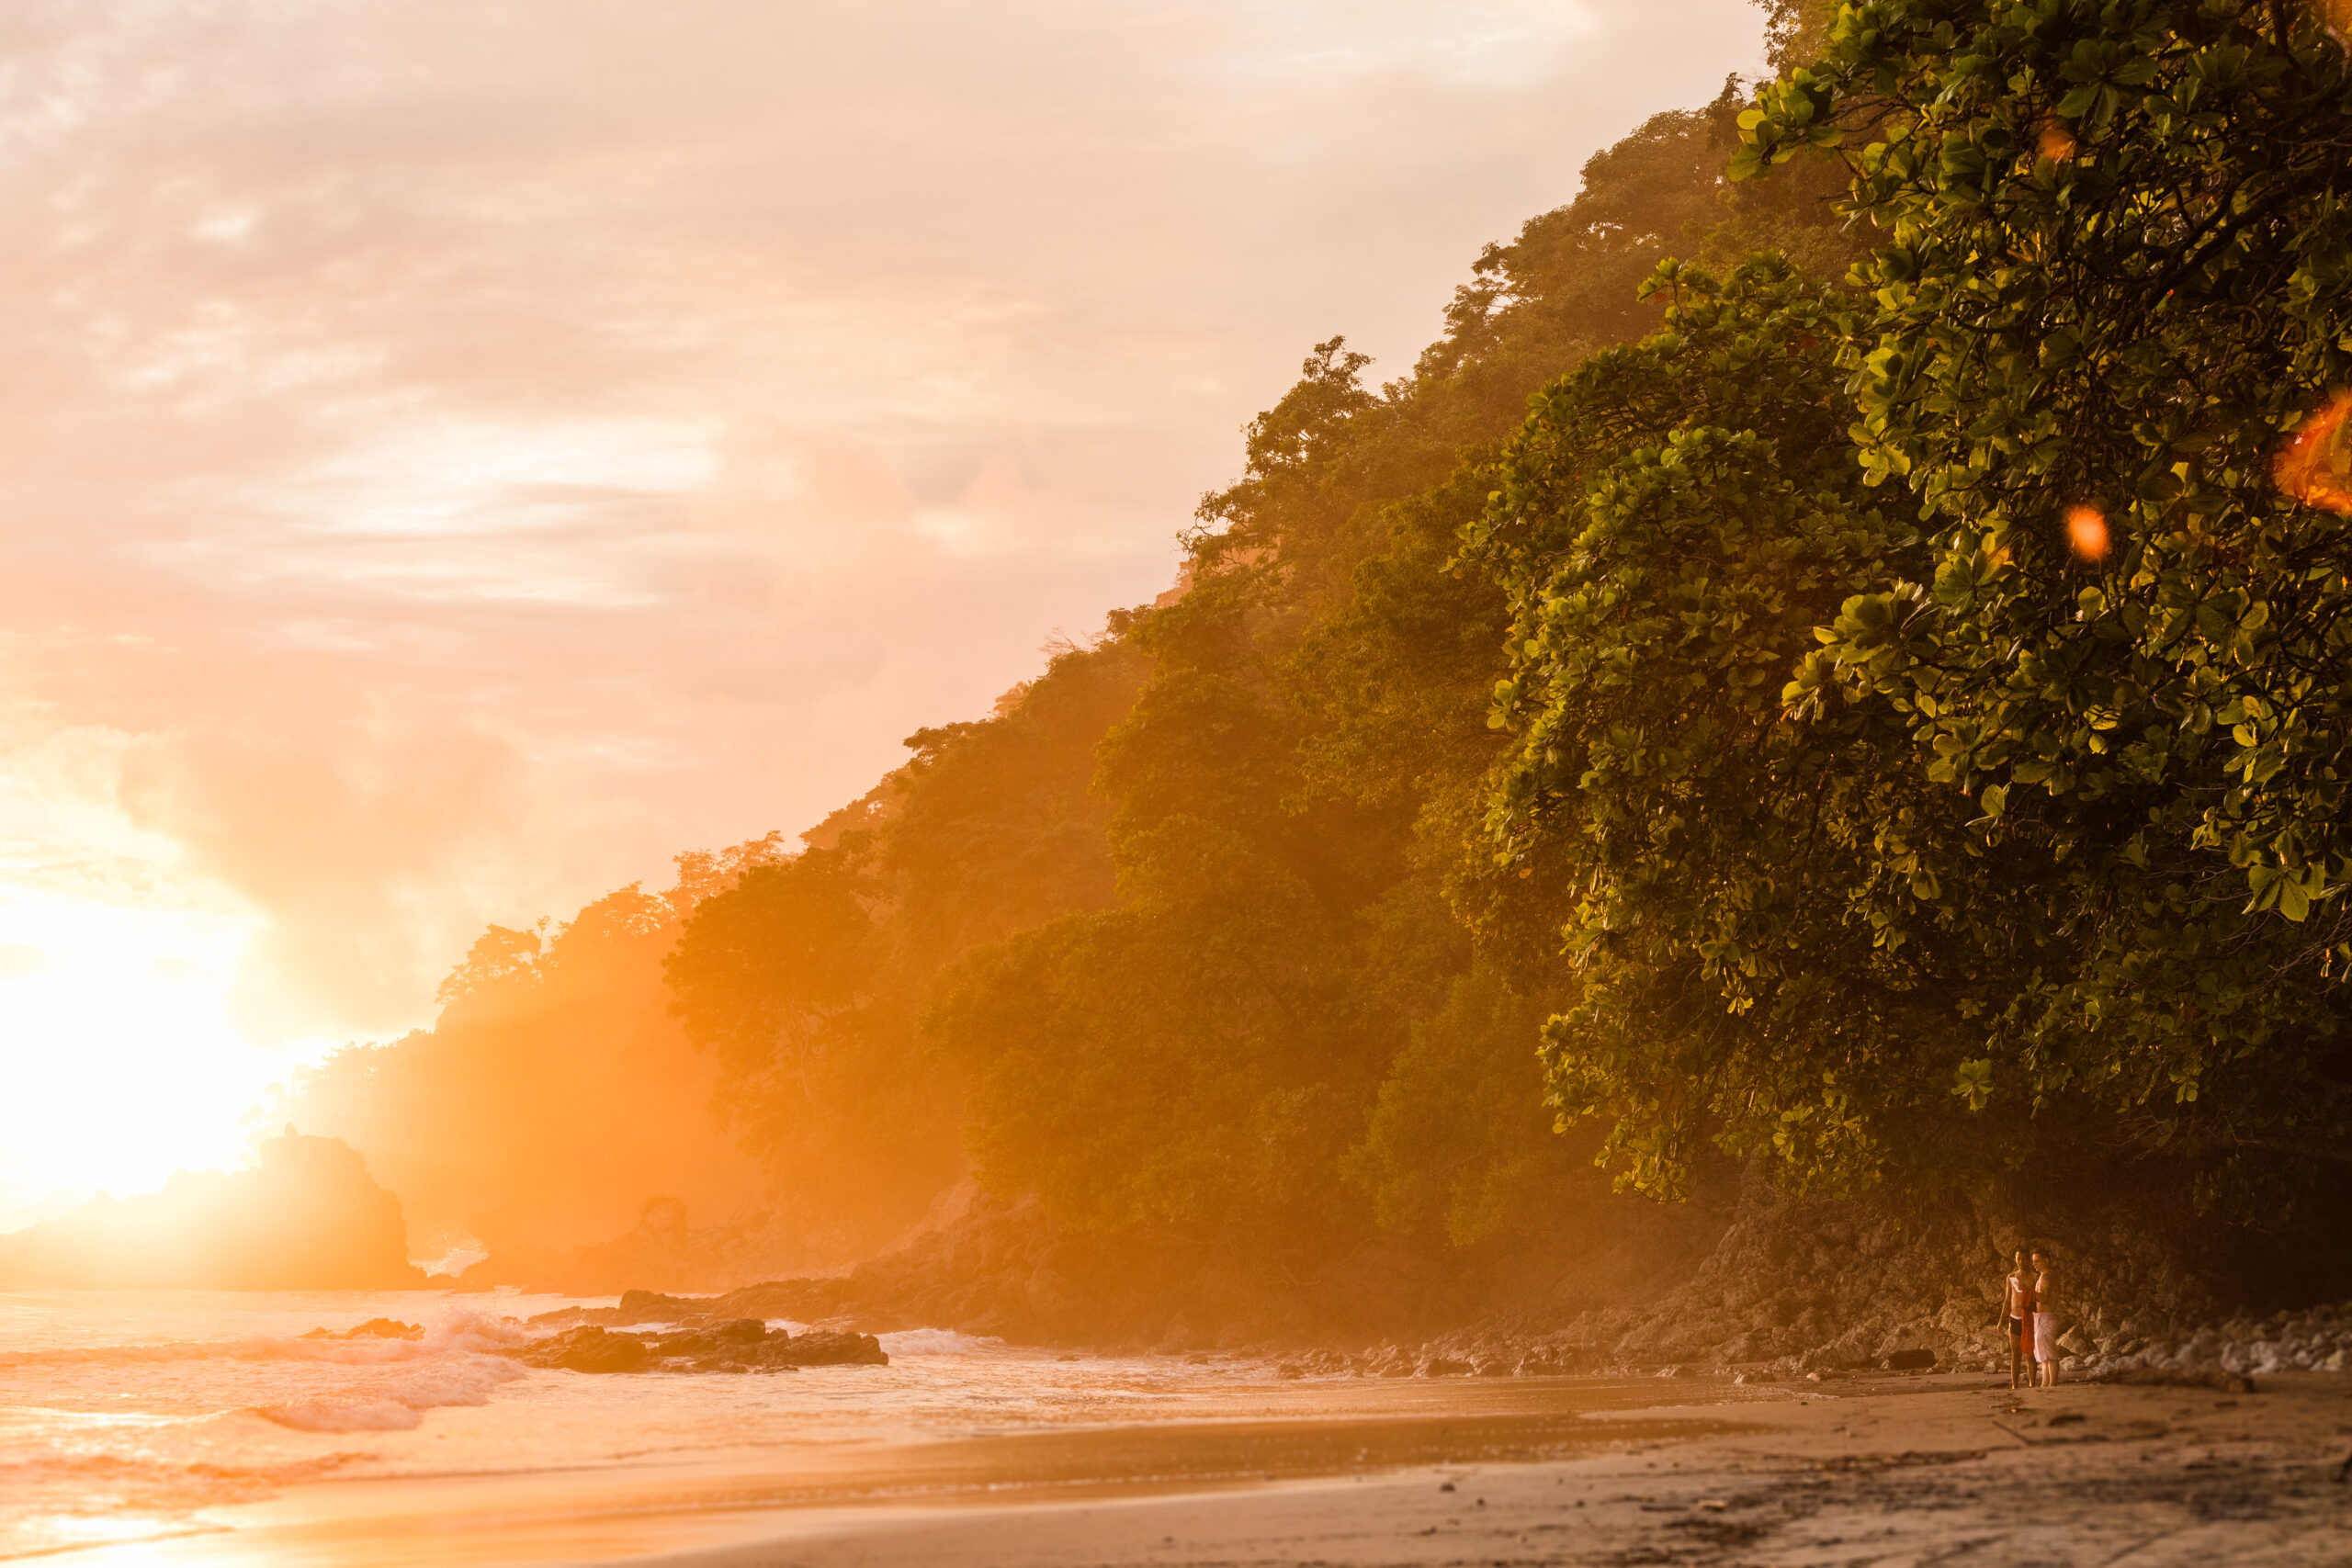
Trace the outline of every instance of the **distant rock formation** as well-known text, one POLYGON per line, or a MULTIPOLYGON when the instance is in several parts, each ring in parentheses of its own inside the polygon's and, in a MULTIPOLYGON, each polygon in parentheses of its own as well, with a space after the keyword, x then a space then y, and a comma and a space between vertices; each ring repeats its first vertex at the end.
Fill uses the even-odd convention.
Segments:
POLYGON ((339 1139, 300 1136, 289 1125, 284 1136, 263 1141, 258 1167, 226 1174, 216 1171, 175 1173, 161 1192, 121 1200, 101 1196, 64 1214, 0 1238, 0 1288, 296 1290, 418 1288, 425 1276, 406 1258, 405 1227, 399 1200, 369 1179, 362 1156, 339 1139))
POLYGON ((502 1352, 532 1366, 595 1373, 653 1371, 693 1372, 792 1372, 809 1366, 860 1365, 887 1366, 890 1362, 875 1336, 812 1328, 795 1335, 752 1318, 715 1322, 671 1334, 616 1332, 596 1325, 575 1326, 502 1352))

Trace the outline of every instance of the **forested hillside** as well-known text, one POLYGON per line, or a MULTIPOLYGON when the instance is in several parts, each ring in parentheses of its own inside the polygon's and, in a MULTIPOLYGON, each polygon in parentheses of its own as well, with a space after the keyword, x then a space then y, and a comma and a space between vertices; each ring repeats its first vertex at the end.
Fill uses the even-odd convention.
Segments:
MULTIPOLYGON (((1179 593, 1110 619, 982 720, 919 732, 909 763, 785 856, 743 856, 643 943, 731 1136, 762 1163, 770 1224, 852 1255, 910 1226, 968 1176, 992 1224, 1051 1241, 1031 1303, 1046 1320, 1102 1317, 1373 1323, 1607 1296, 1714 1234, 1737 1179, 1899 1205, 1953 1193, 2038 1221, 2055 1194, 2309 1238, 2339 1224, 2352 1139, 2343 779, 2352 466, 2340 395, 2352 349, 2352 224, 2339 197, 2352 137, 2345 50, 2317 6, 1876 0, 1774 21, 1781 80, 1656 118, 1587 164, 1576 199, 1482 254, 1420 359, 1385 383, 1339 336, 1313 347, 1296 385, 1249 427, 1240 477, 1202 502, 1179 593)), ((460 996, 434 1036, 389 1048, 425 1081, 430 1040, 468 1025, 460 996)))

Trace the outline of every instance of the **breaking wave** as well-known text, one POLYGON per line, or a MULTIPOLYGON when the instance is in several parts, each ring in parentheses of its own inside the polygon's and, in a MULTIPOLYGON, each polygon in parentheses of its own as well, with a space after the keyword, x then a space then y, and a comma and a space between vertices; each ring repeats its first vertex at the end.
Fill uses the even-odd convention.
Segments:
POLYGON ((254 1414, 290 1429, 327 1433, 403 1430, 419 1427, 426 1411, 437 1408, 484 1404, 496 1386, 525 1375, 525 1370, 514 1362, 485 1355, 469 1354, 442 1363, 419 1366, 394 1378, 374 1382, 363 1387, 253 1407, 254 1414))
POLYGON ((43 1366, 86 1364, 163 1363, 220 1359, 308 1361, 358 1366, 397 1363, 459 1352, 490 1352, 531 1337, 529 1332, 512 1321, 462 1309, 446 1314, 416 1339, 367 1337, 353 1339, 288 1336, 258 1336, 203 1341, 167 1341, 0 1352, 0 1371, 43 1366))
POLYGON ((277 1369, 261 1380, 275 1396, 242 1407, 283 1428, 317 1433, 394 1431, 416 1428, 430 1409, 485 1404, 495 1387, 526 1374, 516 1362, 493 1353, 530 1337, 522 1325, 471 1310, 445 1312, 415 1338, 366 1337, 354 1338, 266 1335, 198 1341, 170 1341, 46 1348, 0 1354, 0 1373, 60 1375, 78 1382, 108 1376, 136 1378, 142 1368, 199 1370, 203 1365, 266 1364, 277 1369))

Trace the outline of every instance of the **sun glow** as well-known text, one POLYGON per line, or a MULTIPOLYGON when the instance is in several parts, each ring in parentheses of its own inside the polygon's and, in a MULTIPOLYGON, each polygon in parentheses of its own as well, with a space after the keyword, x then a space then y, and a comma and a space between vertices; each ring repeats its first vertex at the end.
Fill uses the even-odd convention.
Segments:
POLYGON ((2086 504, 2069 508, 2065 518, 2070 546, 2075 555, 2086 560, 2095 561, 2104 558, 2109 547, 2109 525, 2103 513, 2086 504))
POLYGON ((2304 504, 2342 514, 2352 513, 2352 427, 2347 427, 2347 416, 2352 416, 2352 391, 2340 391, 2305 421, 2274 457, 2274 479, 2284 491, 2304 504))
POLYGON ((241 1121, 287 1071, 288 1056, 251 1041, 232 1021, 232 994, 243 953, 254 931, 250 919, 221 908, 133 907, 38 888, 0 892, 0 1068, 8 1089, 0 1098, 0 1232, 16 1228, 101 1190, 125 1196, 156 1188, 176 1168, 232 1168, 242 1163, 248 1138, 241 1121))

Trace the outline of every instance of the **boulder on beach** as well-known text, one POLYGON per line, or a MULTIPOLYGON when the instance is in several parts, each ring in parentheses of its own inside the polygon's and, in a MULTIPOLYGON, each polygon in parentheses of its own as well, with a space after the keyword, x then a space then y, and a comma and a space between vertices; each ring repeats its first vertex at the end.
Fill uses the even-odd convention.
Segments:
POLYGON ((123 1200, 104 1196, 0 1240, 0 1288, 287 1290, 410 1289, 424 1285, 424 1274, 407 1259, 405 1227, 399 1200, 370 1179, 361 1156, 339 1139, 300 1136, 289 1126, 285 1135, 260 1143, 258 1166, 232 1172, 176 1172, 161 1191, 123 1200))

